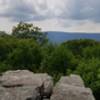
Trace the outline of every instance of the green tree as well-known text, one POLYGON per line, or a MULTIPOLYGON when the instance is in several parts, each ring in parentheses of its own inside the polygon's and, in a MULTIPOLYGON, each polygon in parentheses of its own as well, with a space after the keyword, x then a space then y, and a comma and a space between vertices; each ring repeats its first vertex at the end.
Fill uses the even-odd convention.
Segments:
POLYGON ((20 22, 18 25, 13 27, 12 31, 12 35, 17 37, 20 38, 33 38, 38 42, 41 44, 45 43, 46 41, 47 43, 47 38, 46 33, 42 32, 40 28, 36 26, 33 26, 33 24, 26 23, 20 22))
POLYGON ((11 36, 9 35, 4 31, 0 31, 0 37, 4 37, 11 36))
POLYGON ((81 61, 81 62, 77 68, 75 72, 80 75, 82 76, 80 77, 82 77, 84 81, 86 86, 91 88, 92 89, 97 100, 99 100, 100 98, 100 59, 94 58, 93 58, 89 60, 81 61))
POLYGON ((85 48, 83 51, 83 57, 84 57, 89 59, 93 57, 98 58, 100 59, 100 45, 97 46, 97 45, 94 46, 85 48))
POLYGON ((2 61, 6 60, 6 59, 8 55, 12 50, 14 46, 15 40, 13 43, 13 39, 9 37, 0 37, 0 61, 2 61))
POLYGON ((8 64, 7 64, 4 62, 0 62, 0 74, 1 74, 6 71, 11 70, 12 70, 12 66, 8 64))
POLYGON ((11 52, 8 56, 7 63, 11 65, 12 67, 13 65, 13 69, 28 69, 32 71, 35 71, 36 67, 38 69, 40 67, 41 59, 42 56, 41 55, 40 46, 34 41, 32 40, 34 39, 22 39, 18 41, 20 43, 16 44, 19 46, 17 48, 12 51, 14 52, 11 52))
POLYGON ((78 57, 83 56, 82 53, 83 49, 87 47, 98 46, 99 42, 95 41, 96 40, 86 39, 82 39, 78 40, 71 40, 64 43, 61 45, 67 46, 65 47, 70 48, 68 49, 72 51, 74 55, 78 57))
POLYGON ((71 67, 72 65, 71 66, 72 62, 71 64, 73 57, 72 53, 63 46, 59 46, 55 48, 53 52, 51 52, 51 54, 46 57, 45 58, 42 63, 43 69, 47 71, 48 73, 52 74, 61 73, 65 75, 66 73, 67 68, 71 67))

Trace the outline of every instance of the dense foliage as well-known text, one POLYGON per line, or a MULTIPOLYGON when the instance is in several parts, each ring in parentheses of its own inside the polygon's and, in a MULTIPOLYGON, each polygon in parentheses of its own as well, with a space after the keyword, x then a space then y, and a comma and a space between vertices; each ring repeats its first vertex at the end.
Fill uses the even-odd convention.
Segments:
POLYGON ((47 41, 46 34, 47 33, 44 33, 40 30, 42 29, 36 26, 33 26, 33 24, 26 23, 20 22, 18 25, 13 27, 12 31, 12 35, 18 38, 34 38, 34 41, 35 39, 38 43, 42 44, 47 41))
POLYGON ((86 39, 74 40, 68 41, 59 45, 55 45, 50 43, 47 40, 46 34, 41 31, 40 28, 36 27, 31 24, 23 23, 22 22, 17 25, 17 26, 13 28, 12 33, 11 35, 7 35, 6 33, 1 31, 0 34, 0 73, 1 73, 8 70, 25 69, 32 70, 30 71, 37 72, 46 72, 53 76, 55 81, 57 81, 61 75, 67 75, 73 73, 81 75, 84 81, 86 86, 91 88, 92 89, 97 100, 99 100, 100 98, 100 42, 93 40, 86 39))

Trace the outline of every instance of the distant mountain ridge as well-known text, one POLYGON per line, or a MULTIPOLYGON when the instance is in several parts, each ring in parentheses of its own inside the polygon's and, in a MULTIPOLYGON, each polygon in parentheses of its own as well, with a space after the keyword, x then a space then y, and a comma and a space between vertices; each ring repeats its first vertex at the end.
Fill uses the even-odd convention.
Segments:
POLYGON ((52 31, 48 31, 47 34, 48 39, 52 42, 55 43, 60 43, 64 42, 68 40, 81 39, 93 39, 99 41, 100 41, 100 33, 89 33, 81 32, 83 33, 79 32, 62 32, 52 31))

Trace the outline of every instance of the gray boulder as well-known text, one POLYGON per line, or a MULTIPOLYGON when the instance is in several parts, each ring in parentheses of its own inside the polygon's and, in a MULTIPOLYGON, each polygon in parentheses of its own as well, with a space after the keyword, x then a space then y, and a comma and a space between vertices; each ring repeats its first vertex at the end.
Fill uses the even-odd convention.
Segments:
POLYGON ((93 95, 91 89, 87 88, 84 87, 84 84, 82 80, 79 76, 73 75, 72 75, 68 77, 62 77, 59 82, 58 82, 54 88, 53 93, 50 100, 95 100, 93 95))
POLYGON ((61 77, 61 78, 57 83, 53 89, 53 82, 52 77, 47 74, 44 74, 40 73, 35 74, 29 71, 25 70, 18 70, 16 71, 8 71, 4 73, 0 76, 0 100, 95 100, 92 93, 91 89, 87 88, 85 88, 84 83, 81 78, 80 76, 74 75, 67 76, 61 77))
POLYGON ((1 79, 2 83, 1 82, 2 86, 6 87, 10 87, 23 86, 32 86, 39 87, 43 86, 44 90, 45 95, 46 94, 50 94, 52 91, 53 86, 53 82, 52 77, 47 74, 33 74, 32 72, 25 70, 19 70, 15 71, 9 71, 4 73, 1 79))
POLYGON ((45 97, 49 97, 51 95, 53 87, 53 82, 52 77, 47 74, 35 74, 29 71, 25 70, 18 70, 16 71, 8 71, 4 73, 3 74, 1 78, 0 89, 0 100, 41 100, 41 98, 45 97))

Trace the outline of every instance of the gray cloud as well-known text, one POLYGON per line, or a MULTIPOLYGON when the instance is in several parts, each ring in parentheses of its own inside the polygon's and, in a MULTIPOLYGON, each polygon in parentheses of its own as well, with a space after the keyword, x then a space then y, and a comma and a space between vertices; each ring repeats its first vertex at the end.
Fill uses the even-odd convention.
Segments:
POLYGON ((6 5, 8 6, 7 9, 5 9, 3 13, 0 14, 0 16, 4 17, 8 17, 12 19, 14 21, 18 21, 23 20, 24 21, 28 21, 32 19, 33 14, 34 14, 38 13, 34 11, 36 10, 32 9, 33 8, 24 1, 22 0, 15 0, 17 1, 13 0, 9 0, 9 4, 7 1, 8 4, 6 5))
POLYGON ((68 19, 73 20, 88 20, 98 22, 100 22, 100 10, 99 12, 100 6, 100 0, 7 0, 7 2, 3 2, 3 1, 5 0, 1 0, 3 3, 1 7, 5 7, 6 8, 2 10, 2 8, 0 11, 0 16, 4 17, 8 17, 13 21, 24 21, 41 20, 50 19, 54 18, 68 20, 68 19), (4 6, 5 4, 6 6, 6 7, 4 6))
POLYGON ((76 0, 78 1, 73 4, 75 4, 73 8, 73 10, 70 15, 70 19, 71 18, 75 20, 86 20, 97 21, 95 22, 100 21, 100 10, 99 12, 100 6, 100 0, 85 0, 87 1, 81 0, 76 0))

